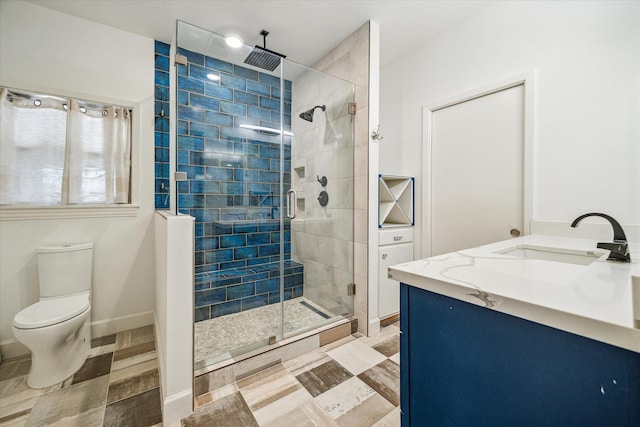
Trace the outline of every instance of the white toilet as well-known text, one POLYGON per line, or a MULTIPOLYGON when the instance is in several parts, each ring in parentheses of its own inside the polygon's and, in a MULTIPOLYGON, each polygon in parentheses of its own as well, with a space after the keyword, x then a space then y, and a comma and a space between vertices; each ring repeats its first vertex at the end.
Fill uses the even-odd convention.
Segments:
POLYGON ((32 352, 32 364, 26 383, 33 388, 44 388, 63 381, 81 368, 86 359, 91 347, 90 314, 93 243, 83 244, 52 246, 39 248, 37 252, 40 298, 38 302, 20 311, 14 318, 13 327, 14 336, 32 352))

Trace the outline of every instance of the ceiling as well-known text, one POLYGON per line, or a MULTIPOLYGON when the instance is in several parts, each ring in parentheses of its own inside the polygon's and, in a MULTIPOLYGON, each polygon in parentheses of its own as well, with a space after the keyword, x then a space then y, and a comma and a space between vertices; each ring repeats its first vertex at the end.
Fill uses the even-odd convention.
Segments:
POLYGON ((235 33, 241 36, 247 45, 262 44, 262 38, 259 34, 262 29, 268 29, 267 48, 286 54, 289 59, 308 66, 313 64, 367 21, 372 20, 380 26, 381 36, 381 65, 387 64, 447 28, 463 21, 493 5, 495 1, 375 0, 366 1, 338 0, 228 0, 222 1, 194 0, 26 0, 38 5, 165 42, 171 42, 178 19, 221 34, 235 33))

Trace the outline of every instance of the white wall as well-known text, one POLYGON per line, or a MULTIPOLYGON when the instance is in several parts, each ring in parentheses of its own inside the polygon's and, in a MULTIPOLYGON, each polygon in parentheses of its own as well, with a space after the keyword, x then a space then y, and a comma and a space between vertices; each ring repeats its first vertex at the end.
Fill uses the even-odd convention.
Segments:
MULTIPOLYGON (((522 2, 503 2, 424 43, 419 49, 383 67, 381 71, 381 132, 385 139, 380 144, 380 172, 416 176, 416 218, 421 218, 421 173, 422 127, 421 108, 451 97, 530 70, 535 70, 534 149, 534 185, 533 220, 569 222, 579 214, 591 211, 607 212, 624 224, 640 224, 640 2, 522 2)), ((416 224, 416 249, 420 248, 421 224, 416 224)))
POLYGON ((156 277, 155 310, 156 337, 161 376, 163 422, 168 425, 188 416, 193 410, 193 317, 194 295, 193 290, 194 266, 194 218, 186 215, 175 216, 165 211, 158 211, 155 215, 154 225, 156 242, 155 255, 156 277))
POLYGON ((153 189, 154 173, 153 107, 154 79, 154 40, 56 12, 22 1, 1 1, 0 6, 0 85, 132 106, 134 110, 133 167, 133 199, 140 207, 136 217, 0 221, 0 340, 5 358, 25 350, 14 344, 11 326, 13 318, 19 310, 37 301, 38 295, 35 249, 41 245, 90 241, 94 242, 94 262, 92 316, 94 334, 103 335, 153 322, 154 294, 154 242, 152 220, 154 209, 153 189))

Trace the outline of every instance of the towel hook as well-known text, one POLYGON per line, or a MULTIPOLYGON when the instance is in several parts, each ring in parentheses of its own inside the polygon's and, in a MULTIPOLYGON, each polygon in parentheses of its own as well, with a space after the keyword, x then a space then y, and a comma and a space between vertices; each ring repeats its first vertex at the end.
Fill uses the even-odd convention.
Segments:
POLYGON ((384 138, 380 135, 379 128, 380 130, 380 126, 379 124, 376 131, 372 131, 371 135, 371 139, 375 141, 379 141, 383 139, 384 138))

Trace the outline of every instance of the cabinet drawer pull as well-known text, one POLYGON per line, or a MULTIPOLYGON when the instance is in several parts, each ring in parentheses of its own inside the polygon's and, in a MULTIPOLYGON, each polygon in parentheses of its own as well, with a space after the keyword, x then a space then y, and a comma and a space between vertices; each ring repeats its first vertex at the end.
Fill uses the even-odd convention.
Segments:
POLYGON ((399 241, 403 239, 403 236, 395 236, 393 237, 394 241, 399 241))

